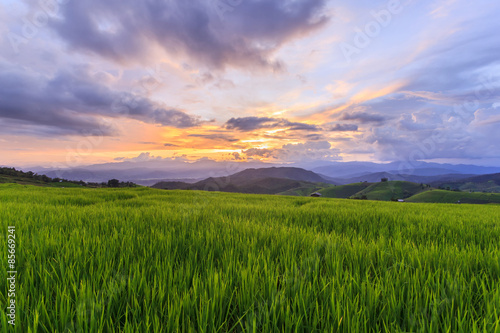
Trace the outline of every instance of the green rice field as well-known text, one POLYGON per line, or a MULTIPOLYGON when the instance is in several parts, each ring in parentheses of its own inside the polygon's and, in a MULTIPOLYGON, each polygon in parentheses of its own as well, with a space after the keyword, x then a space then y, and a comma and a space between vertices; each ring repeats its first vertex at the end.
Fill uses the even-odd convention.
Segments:
POLYGON ((374 201, 188 191, 165 191, 146 188, 117 189, 49 188, 0 183, 1 263, 0 276, 1 332, 379 332, 500 332, 500 205, 400 203, 374 201), (7 306, 8 226, 15 226, 16 252, 16 326, 9 325, 5 310, 7 306))

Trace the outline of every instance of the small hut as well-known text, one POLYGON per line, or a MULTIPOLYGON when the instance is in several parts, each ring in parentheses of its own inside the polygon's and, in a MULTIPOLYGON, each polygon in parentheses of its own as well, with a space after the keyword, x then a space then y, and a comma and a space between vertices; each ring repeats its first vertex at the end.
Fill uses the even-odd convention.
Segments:
POLYGON ((320 197, 323 195, 320 193, 316 192, 314 193, 313 193, 309 196, 314 197, 320 197))

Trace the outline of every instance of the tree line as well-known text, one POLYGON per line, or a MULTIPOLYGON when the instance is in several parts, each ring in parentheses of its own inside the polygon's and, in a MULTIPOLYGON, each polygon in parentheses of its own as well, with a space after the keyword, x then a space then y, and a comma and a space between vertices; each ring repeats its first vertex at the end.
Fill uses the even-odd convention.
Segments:
POLYGON ((21 170, 17 170, 14 168, 4 167, 0 167, 0 175, 4 175, 8 176, 24 178, 45 183, 61 183, 59 182, 69 183, 82 186, 91 187, 109 187, 113 188, 128 187, 136 187, 137 184, 130 182, 124 182, 117 179, 112 179, 105 182, 98 183, 96 182, 86 182, 82 180, 78 181, 70 180, 58 177, 54 178, 49 177, 45 175, 40 175, 31 171, 25 172, 21 170))

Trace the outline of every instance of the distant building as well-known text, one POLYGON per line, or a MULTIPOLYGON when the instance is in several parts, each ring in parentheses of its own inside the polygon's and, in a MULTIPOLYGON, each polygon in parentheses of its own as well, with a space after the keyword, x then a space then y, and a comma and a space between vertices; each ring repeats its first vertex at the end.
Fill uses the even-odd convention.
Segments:
POLYGON ((403 199, 398 199, 398 202, 405 202, 405 200, 403 199))
POLYGON ((320 197, 323 195, 320 193, 316 192, 314 193, 313 193, 309 196, 314 197, 320 197))

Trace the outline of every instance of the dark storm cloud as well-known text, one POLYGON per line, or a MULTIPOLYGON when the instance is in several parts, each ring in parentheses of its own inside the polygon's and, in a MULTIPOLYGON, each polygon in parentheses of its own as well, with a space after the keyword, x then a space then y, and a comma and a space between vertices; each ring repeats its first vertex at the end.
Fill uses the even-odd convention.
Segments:
POLYGON ((52 29, 74 49, 88 51, 118 61, 145 60, 150 53, 152 45, 158 45, 168 53, 182 56, 186 55, 197 62, 216 68, 223 68, 229 65, 239 67, 254 66, 258 67, 280 69, 280 62, 268 59, 271 53, 289 40, 306 34, 323 26, 329 18, 320 15, 326 0, 278 0, 270 1, 252 0, 236 1, 237 5, 231 6, 231 2, 198 0, 146 1, 120 0, 109 0, 105 1, 89 0, 87 1, 72 1, 62 6, 62 19, 51 22, 52 29))
POLYGON ((291 122, 285 119, 281 119, 264 117, 244 117, 240 118, 231 118, 226 122, 225 127, 227 129, 243 131, 249 131, 266 128, 267 129, 286 128, 292 130, 317 131, 320 130, 316 125, 304 124, 306 123, 291 122))
POLYGON ((37 129, 40 135, 68 135, 72 134, 89 135, 112 135, 116 134, 112 126, 102 121, 102 117, 126 117, 146 122, 181 128, 193 127, 199 124, 198 120, 179 110, 167 108, 148 99, 125 92, 114 91, 94 80, 85 69, 80 68, 73 71, 63 71, 52 77, 34 74, 30 71, 18 69, 9 69, 0 67, 0 118, 4 124, 10 124, 26 131, 36 133, 37 129))

